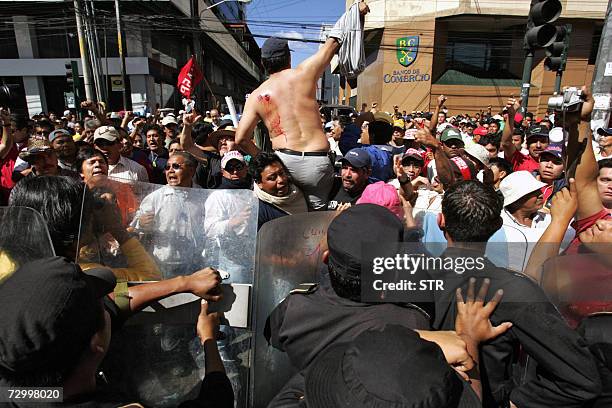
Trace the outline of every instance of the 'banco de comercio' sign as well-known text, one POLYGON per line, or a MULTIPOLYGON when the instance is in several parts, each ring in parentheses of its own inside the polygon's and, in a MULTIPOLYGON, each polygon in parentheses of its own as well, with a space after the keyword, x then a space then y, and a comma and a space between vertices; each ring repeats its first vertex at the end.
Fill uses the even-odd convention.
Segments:
MULTIPOLYGON (((413 64, 417 60, 419 45, 419 35, 398 38, 396 41, 396 46, 397 50, 396 55, 398 63, 406 68, 413 64)), ((431 77, 429 73, 423 72, 419 69, 400 69, 398 70, 393 70, 393 72, 384 74, 383 79, 384 83, 405 83, 426 81, 430 81, 431 77)))

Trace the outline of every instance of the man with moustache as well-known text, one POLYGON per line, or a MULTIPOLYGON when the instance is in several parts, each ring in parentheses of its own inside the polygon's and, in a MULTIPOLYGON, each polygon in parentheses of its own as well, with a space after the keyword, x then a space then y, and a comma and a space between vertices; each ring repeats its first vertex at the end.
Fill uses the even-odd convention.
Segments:
POLYGON ((341 177, 334 178, 334 183, 327 208, 329 210, 335 210, 341 205, 354 205, 360 197, 366 187, 370 182, 369 178, 371 174, 371 160, 369 154, 364 150, 360 148, 354 148, 347 152, 345 156, 338 161, 342 164, 341 177))

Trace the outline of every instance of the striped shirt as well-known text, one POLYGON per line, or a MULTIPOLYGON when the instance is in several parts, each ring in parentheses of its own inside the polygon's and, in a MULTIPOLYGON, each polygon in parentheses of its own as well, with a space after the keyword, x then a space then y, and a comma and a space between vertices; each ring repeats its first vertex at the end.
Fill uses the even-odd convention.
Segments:
POLYGON ((132 181, 147 182, 149 181, 146 169, 141 165, 132 160, 125 157, 121 156, 117 164, 109 166, 108 176, 111 178, 121 182, 128 182, 132 181))

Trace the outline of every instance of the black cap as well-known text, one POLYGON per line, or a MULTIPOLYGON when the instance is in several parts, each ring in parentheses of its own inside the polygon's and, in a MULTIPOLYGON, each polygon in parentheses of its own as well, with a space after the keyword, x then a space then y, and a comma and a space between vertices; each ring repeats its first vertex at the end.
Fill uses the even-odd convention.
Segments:
POLYGON ((285 56, 291 51, 288 45, 288 40, 276 37, 271 37, 266 40, 263 45, 261 49, 261 57, 266 59, 285 56))
POLYGON ((310 408, 324 408, 345 406, 355 408, 368 407, 394 407, 449 408, 458 406, 465 391, 464 383, 447 363, 442 350, 434 343, 421 339, 417 333, 410 329, 399 325, 388 325, 382 329, 373 329, 360 333, 352 342, 330 346, 312 362, 305 375, 305 397, 310 408))
POLYGON ((60 257, 52 257, 33 261, 23 265, 0 284, 0 367, 0 371, 19 376, 32 372, 62 372, 74 366, 88 345, 93 335, 98 331, 101 314, 101 307, 100 299, 105 295, 112 292, 116 283, 115 278, 110 270, 105 268, 90 269, 85 274, 79 266, 60 257))
POLYGON ((612 128, 603 128, 601 127, 597 129, 597 134, 601 136, 612 136, 612 128))
POLYGON ((361 148, 354 148, 349 151, 337 161, 341 163, 344 162, 348 162, 352 167, 358 168, 371 167, 371 159, 367 151, 361 148))
POLYGON ((396 215, 384 207, 373 204, 359 204, 344 211, 334 219, 328 227, 327 240, 329 251, 329 264, 339 276, 360 278, 361 274, 361 265, 364 257, 362 245, 369 242, 377 244, 402 241, 404 230, 403 225, 396 215))
POLYGON ((546 126, 536 125, 535 126, 531 126, 526 133, 526 138, 527 140, 533 137, 548 138, 549 136, 549 130, 546 126))
POLYGON ((217 129, 224 129, 229 126, 233 126, 233 121, 230 119, 225 119, 220 121, 218 126, 217 129))

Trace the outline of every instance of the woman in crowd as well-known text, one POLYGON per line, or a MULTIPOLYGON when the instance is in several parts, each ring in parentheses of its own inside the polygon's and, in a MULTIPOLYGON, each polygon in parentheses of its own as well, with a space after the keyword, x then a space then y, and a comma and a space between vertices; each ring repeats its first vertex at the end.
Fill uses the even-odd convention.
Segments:
POLYGON ((253 168, 254 190, 255 195, 259 200, 258 231, 264 223, 283 216, 300 213, 307 212, 307 207, 305 199, 300 189, 291 182, 288 171, 280 159, 275 154, 261 153, 254 159, 252 167, 253 168))

